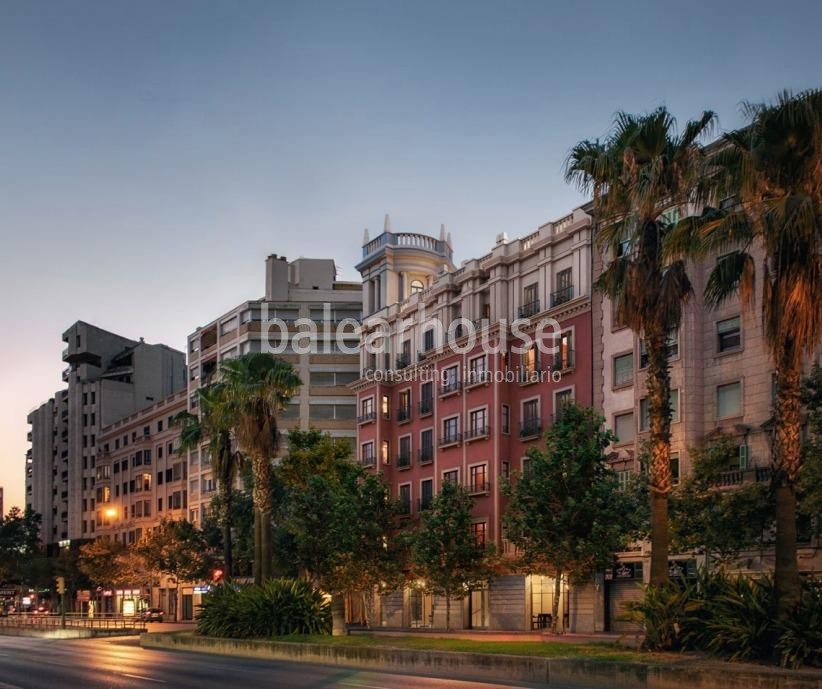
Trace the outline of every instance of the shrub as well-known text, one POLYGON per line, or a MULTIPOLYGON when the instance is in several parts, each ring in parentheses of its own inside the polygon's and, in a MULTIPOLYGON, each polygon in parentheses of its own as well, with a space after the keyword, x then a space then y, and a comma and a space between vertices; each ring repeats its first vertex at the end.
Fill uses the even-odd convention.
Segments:
POLYGON ((822 585, 811 580, 804 581, 801 602, 787 622, 778 623, 773 614, 775 599, 773 580, 769 577, 756 578, 728 575, 722 572, 706 572, 703 568, 692 578, 679 580, 660 587, 645 587, 643 600, 628 604, 628 618, 640 624, 646 633, 645 646, 657 650, 695 650, 707 652, 731 660, 764 660, 776 658, 783 666, 797 667, 809 664, 822 666, 822 585))
POLYGON ((199 610, 197 629, 199 634, 227 638, 262 638, 290 634, 318 634, 329 633, 331 628, 331 617, 330 606, 322 594, 306 581, 286 579, 273 579, 260 586, 252 586, 237 588, 227 585, 217 587, 205 595, 199 610))

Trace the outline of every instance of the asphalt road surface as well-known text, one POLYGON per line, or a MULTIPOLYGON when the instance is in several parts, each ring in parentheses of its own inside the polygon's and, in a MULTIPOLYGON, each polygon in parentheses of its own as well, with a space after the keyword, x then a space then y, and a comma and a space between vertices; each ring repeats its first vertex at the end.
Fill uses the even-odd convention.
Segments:
POLYGON ((442 679, 296 663, 254 660, 183 652, 171 652, 140 648, 136 637, 84 640, 53 640, 0 636, 0 689, 170 689, 494 689, 509 687, 524 687, 536 685, 487 683, 442 679))

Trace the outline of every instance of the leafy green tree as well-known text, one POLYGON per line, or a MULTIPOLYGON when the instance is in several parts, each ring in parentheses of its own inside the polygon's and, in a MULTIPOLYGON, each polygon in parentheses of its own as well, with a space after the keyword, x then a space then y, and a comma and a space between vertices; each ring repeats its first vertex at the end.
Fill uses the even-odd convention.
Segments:
POLYGON ((199 448, 203 442, 207 442, 207 450, 211 459, 212 472, 217 481, 219 501, 213 505, 216 509, 215 513, 222 529, 221 539, 223 551, 224 568, 226 579, 230 580, 234 572, 232 536, 234 488, 237 476, 243 464, 243 455, 233 449, 231 430, 235 417, 232 406, 226 397, 226 387, 220 383, 213 383, 198 389, 199 407, 199 416, 186 411, 180 412, 174 419, 181 426, 180 441, 180 452, 199 448))
POLYGON ((258 584, 271 577, 272 559, 272 463, 279 449, 277 418, 300 387, 301 380, 291 364, 264 353, 251 353, 223 363, 220 370, 221 382, 224 386, 226 403, 233 433, 240 452, 251 461, 253 476, 252 496, 255 508, 255 534, 254 581, 258 584))
POLYGON ((711 160, 715 198, 736 200, 738 204, 722 209, 707 208, 700 219, 681 223, 670 243, 670 256, 720 256, 706 281, 705 302, 715 307, 736 294, 750 312, 760 306, 765 339, 775 367, 775 399, 772 460, 776 507, 775 566, 776 611, 780 619, 786 619, 802 597, 797 554, 797 487, 802 465, 801 436, 801 383, 803 364, 822 340, 822 301, 819 294, 822 272, 822 88, 796 94, 782 93, 774 104, 745 104, 743 111, 751 122, 744 128, 725 135, 721 147, 711 160), (760 276, 756 277, 756 255, 765 252, 760 264, 760 276))
POLYGON ((331 594, 335 634, 344 629, 342 601, 345 593, 357 593, 363 596, 368 614, 373 615, 375 590, 379 587, 394 588, 402 577, 404 560, 401 539, 393 538, 398 526, 398 508, 389 498, 382 478, 366 471, 350 459, 350 445, 314 430, 296 431, 289 434, 289 453, 278 468, 278 476, 286 490, 278 522, 293 537, 294 551, 299 568, 317 585, 331 594))
POLYGON ((32 559, 42 555, 39 537, 41 518, 39 514, 29 510, 24 512, 16 507, 12 507, 6 516, 0 519, 0 581, 11 583, 24 583, 26 579, 26 571, 27 565, 32 559))
POLYGON ((254 547, 253 503, 250 492, 234 489, 231 494, 230 507, 226 507, 223 496, 219 493, 212 498, 209 511, 203 521, 202 531, 211 550, 223 552, 223 558, 225 563, 225 515, 228 515, 228 522, 231 526, 231 560, 234 574, 238 576, 251 576, 253 567, 254 547))
POLYGON ((732 435, 718 431, 707 436, 699 446, 688 450, 692 463, 692 471, 679 490, 672 495, 672 539, 678 551, 702 551, 708 561, 728 562, 738 556, 741 551, 761 545, 764 533, 772 526, 774 511, 767 486, 762 483, 750 483, 730 488, 718 488, 720 474, 738 465, 738 440, 732 435))
POLYGON ((677 133, 675 120, 664 107, 649 114, 637 115, 618 113, 613 131, 604 142, 585 140, 573 147, 566 164, 566 179, 586 192, 592 192, 598 229, 596 239, 598 247, 605 253, 606 266, 595 285, 615 304, 617 317, 643 338, 648 358, 647 392, 649 405, 651 456, 649 471, 649 488, 651 515, 651 555, 650 584, 658 585, 668 581, 668 496, 671 490, 670 459, 670 376, 668 358, 668 337, 680 326, 684 304, 692 291, 684 260, 672 260, 664 255, 665 240, 673 228, 677 213, 704 196, 704 152, 698 141, 710 131, 715 119, 713 112, 704 112, 698 120, 688 122, 681 133, 677 133))
POLYGON ((492 554, 486 544, 477 542, 471 529, 473 500, 463 486, 447 481, 442 484, 440 493, 434 498, 430 508, 422 513, 419 527, 413 536, 412 555, 417 574, 424 580, 426 590, 435 595, 445 596, 446 604, 446 629, 450 629, 451 599, 461 600, 473 589, 484 584, 492 573, 492 554))
POLYGON ((560 623, 559 606, 562 579, 566 577, 574 583, 589 580, 595 572, 612 564, 616 550, 623 550, 629 539, 633 505, 626 494, 620 491, 617 474, 607 466, 603 452, 617 437, 603 426, 604 420, 590 408, 568 403, 559 411, 555 422, 546 434, 546 451, 530 448, 526 470, 504 485, 504 493, 510 498, 504 517, 508 538, 522 552, 521 565, 528 571, 553 576, 555 580, 552 618, 555 633, 560 623))
POLYGON ((143 559, 148 570, 167 576, 177 585, 178 601, 182 582, 203 580, 209 576, 209 572, 214 563, 214 556, 209 550, 202 532, 186 520, 176 521, 164 518, 150 533, 145 534, 135 548, 136 553, 143 559))
POLYGON ((129 571, 124 556, 126 552, 126 546, 120 542, 112 539, 100 538, 82 545, 79 550, 78 563, 79 570, 91 581, 93 585, 105 588, 116 588, 128 583, 129 571))

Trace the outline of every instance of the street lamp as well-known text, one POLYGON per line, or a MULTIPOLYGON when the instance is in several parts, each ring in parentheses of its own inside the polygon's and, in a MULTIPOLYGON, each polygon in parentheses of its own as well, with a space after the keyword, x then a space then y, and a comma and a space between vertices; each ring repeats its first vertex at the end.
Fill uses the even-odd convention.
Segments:
POLYGON ((116 508, 114 507, 108 507, 104 512, 105 516, 109 518, 109 519, 113 519, 117 517, 118 512, 116 508))

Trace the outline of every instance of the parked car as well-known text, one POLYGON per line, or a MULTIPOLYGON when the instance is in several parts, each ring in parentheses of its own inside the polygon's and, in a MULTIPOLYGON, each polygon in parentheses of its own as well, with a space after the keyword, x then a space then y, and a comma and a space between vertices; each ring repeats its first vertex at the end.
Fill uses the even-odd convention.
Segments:
POLYGON ((159 608, 149 608, 144 611, 142 615, 142 620, 149 622, 164 622, 164 611, 159 608))

